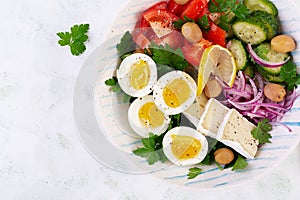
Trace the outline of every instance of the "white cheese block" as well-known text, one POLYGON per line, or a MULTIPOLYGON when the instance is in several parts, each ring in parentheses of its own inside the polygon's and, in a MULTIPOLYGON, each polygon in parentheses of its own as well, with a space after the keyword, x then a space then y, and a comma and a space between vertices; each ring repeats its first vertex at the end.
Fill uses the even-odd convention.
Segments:
POLYGON ((204 112, 204 108, 208 100, 206 96, 203 94, 199 95, 201 96, 196 97, 196 101, 187 109, 183 112, 183 114, 193 125, 197 127, 199 123, 200 118, 203 112, 204 112))
POLYGON ((254 125, 241 115, 237 110, 233 109, 231 109, 226 115, 223 122, 220 127, 217 136, 217 140, 228 146, 232 148, 245 157, 253 159, 255 157, 257 150, 258 140, 257 140, 252 136, 251 132, 255 127, 255 125, 254 125))
POLYGON ((214 138, 216 138, 218 131, 220 126, 223 121, 226 114, 229 110, 229 108, 228 108, 212 97, 211 99, 209 99, 204 109, 204 111, 200 118, 199 123, 196 129, 205 135, 214 138))
POLYGON ((160 22, 150 22, 150 25, 151 27, 158 37, 159 38, 160 38, 169 34, 174 30, 172 28, 164 27, 162 29, 162 23, 160 22))

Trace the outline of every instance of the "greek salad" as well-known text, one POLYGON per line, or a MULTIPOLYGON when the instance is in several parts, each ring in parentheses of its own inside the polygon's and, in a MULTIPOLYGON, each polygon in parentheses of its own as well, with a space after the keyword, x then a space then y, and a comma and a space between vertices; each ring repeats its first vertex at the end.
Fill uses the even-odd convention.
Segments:
POLYGON ((114 76, 108 78, 105 82, 113 92, 123 92, 123 102, 129 104, 128 115, 128 121, 133 131, 141 137, 142 145, 132 151, 136 155, 145 158, 150 165, 160 162, 165 162, 169 161, 179 166, 191 166, 187 177, 191 179, 201 174, 201 165, 217 165, 221 170, 228 168, 235 170, 241 170, 247 167, 247 160, 255 158, 259 147, 271 142, 273 125, 283 125, 290 131, 289 127, 280 123, 283 116, 292 106, 298 95, 295 90, 300 80, 291 52, 296 49, 296 42, 291 36, 282 34, 277 7, 269 0, 167 0, 151 5, 139 15, 134 29, 125 33, 116 47, 120 58, 120 63, 114 76))

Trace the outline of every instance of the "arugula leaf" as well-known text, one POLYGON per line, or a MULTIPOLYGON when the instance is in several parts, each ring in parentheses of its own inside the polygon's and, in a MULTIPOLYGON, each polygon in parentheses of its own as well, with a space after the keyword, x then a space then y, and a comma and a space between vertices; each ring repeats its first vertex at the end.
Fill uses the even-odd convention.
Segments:
POLYGON ((247 159, 242 158, 244 157, 240 155, 238 155, 238 157, 234 164, 232 168, 232 171, 244 169, 248 166, 248 164, 246 160, 247 159))
POLYGON ((187 22, 196 22, 194 20, 189 18, 190 17, 184 16, 184 19, 181 19, 173 22, 173 26, 178 29, 181 29, 183 25, 187 22))
POLYGON ((162 150, 162 141, 164 134, 160 135, 160 136, 152 134, 149 134, 149 138, 143 138, 142 141, 144 147, 138 148, 133 151, 134 154, 138 156, 146 158, 149 165, 153 165, 155 163, 159 161, 163 162, 163 163, 167 161, 167 159, 162 150))
POLYGON ((72 54, 73 55, 77 56, 83 53, 86 49, 85 43, 88 39, 87 33, 89 29, 89 24, 81 24, 79 25, 75 25, 70 28, 70 32, 58 32, 57 35, 60 39, 58 42, 59 45, 64 46, 69 46, 72 54))
POLYGON ((120 41, 120 43, 118 43, 116 47, 119 55, 121 58, 122 59, 123 59, 129 55, 133 54, 132 53, 135 49, 135 42, 134 42, 132 37, 129 31, 127 31, 122 37, 120 41))
POLYGON ((208 17, 209 16, 206 15, 202 16, 202 17, 198 19, 198 24, 201 29, 205 31, 209 31, 210 30, 210 26, 208 17))
POLYGON ((175 50, 176 49, 171 48, 168 44, 164 46, 163 45, 159 45, 153 42, 152 42, 149 48, 152 53, 152 58, 156 63, 169 66, 172 67, 177 70, 182 70, 186 68, 189 64, 184 58, 184 56, 182 50, 179 48, 175 50))
POLYGON ((200 174, 201 174, 202 170, 203 169, 196 167, 192 167, 194 168, 190 168, 189 171, 188 175, 188 179, 192 179, 196 177, 200 174))
POLYGON ((265 118, 258 123, 257 127, 252 130, 251 133, 254 138, 258 140, 259 144, 270 143, 272 142, 269 139, 273 137, 268 132, 272 130, 272 128, 271 124, 267 123, 269 122, 269 119, 265 118))
POLYGON ((295 63, 294 64, 291 60, 289 61, 281 67, 280 73, 280 77, 283 79, 286 84, 287 88, 287 90, 292 91, 295 87, 296 85, 300 84, 300 75, 297 74, 297 67, 295 63))

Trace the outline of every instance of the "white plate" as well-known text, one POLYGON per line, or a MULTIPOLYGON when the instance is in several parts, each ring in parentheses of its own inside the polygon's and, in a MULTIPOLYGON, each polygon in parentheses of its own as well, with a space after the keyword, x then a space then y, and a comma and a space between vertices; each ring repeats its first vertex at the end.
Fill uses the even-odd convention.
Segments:
MULTIPOLYGON (((256 158, 252 160, 248 160, 249 165, 246 170, 238 172, 234 172, 229 169, 221 171, 215 166, 201 166, 203 173, 194 179, 190 180, 187 179, 188 167, 179 167, 169 163, 165 164, 158 163, 151 166, 146 163, 145 159, 136 156, 131 153, 133 149, 137 148, 141 143, 140 139, 135 135, 128 125, 127 114, 128 105, 122 103, 121 96, 112 93, 104 83, 104 81, 112 76, 118 63, 118 58, 115 46, 119 41, 121 36, 128 30, 132 30, 135 24, 137 16, 140 12, 156 2, 158 0, 136 1, 133 0, 121 11, 113 24, 110 37, 93 52, 84 63, 77 79, 74 94, 74 115, 79 135, 83 144, 87 150, 96 160, 105 165, 119 171, 126 173, 150 173, 160 179, 170 183, 174 183, 183 186, 206 189, 222 188, 239 184, 257 177, 266 172, 279 163, 296 147, 300 139, 300 104, 299 100, 296 101, 293 108, 284 117, 282 121, 291 127, 294 132, 289 132, 284 127, 280 126, 276 127, 272 134, 272 143, 263 145, 259 150, 256 158)), ((293 36, 298 43, 300 42, 300 19, 299 10, 294 1, 281 1, 277 0, 273 2, 279 7, 279 14, 284 32, 293 36)), ((293 54, 297 66, 300 66, 300 49, 298 48, 293 54)))

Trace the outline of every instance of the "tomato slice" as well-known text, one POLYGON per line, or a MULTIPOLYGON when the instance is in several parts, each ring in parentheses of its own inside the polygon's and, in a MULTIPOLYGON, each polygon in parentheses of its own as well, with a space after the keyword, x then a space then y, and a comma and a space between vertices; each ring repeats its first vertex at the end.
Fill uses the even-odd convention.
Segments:
POLYGON ((217 44, 224 47, 226 46, 226 31, 222 29, 214 23, 210 21, 209 23, 210 25, 210 30, 208 31, 202 31, 203 37, 207 40, 211 41, 213 44, 217 44))
POLYGON ((184 17, 185 16, 191 19, 195 20, 199 15, 204 8, 207 7, 209 0, 190 0, 185 6, 185 7, 181 15, 182 20, 184 17))
POLYGON ((186 40, 184 40, 184 45, 182 48, 183 53, 185 58, 189 63, 197 68, 199 67, 200 61, 203 53, 205 49, 206 48, 212 45, 212 42, 208 41, 203 38, 202 40, 197 43, 191 43, 186 40))
POLYGON ((159 2, 155 4, 146 10, 159 9, 167 9, 168 7, 168 2, 166 1, 161 1, 163 2, 159 2))
POLYGON ((142 16, 150 25, 159 38, 171 33, 174 28, 173 25, 173 21, 179 20, 179 17, 178 17, 172 13, 167 10, 155 9, 145 11, 142 16))
POLYGON ((173 0, 169 0, 167 7, 168 7, 167 9, 172 13, 176 15, 176 16, 180 16, 184 9, 184 5, 180 5, 178 4, 173 0))

